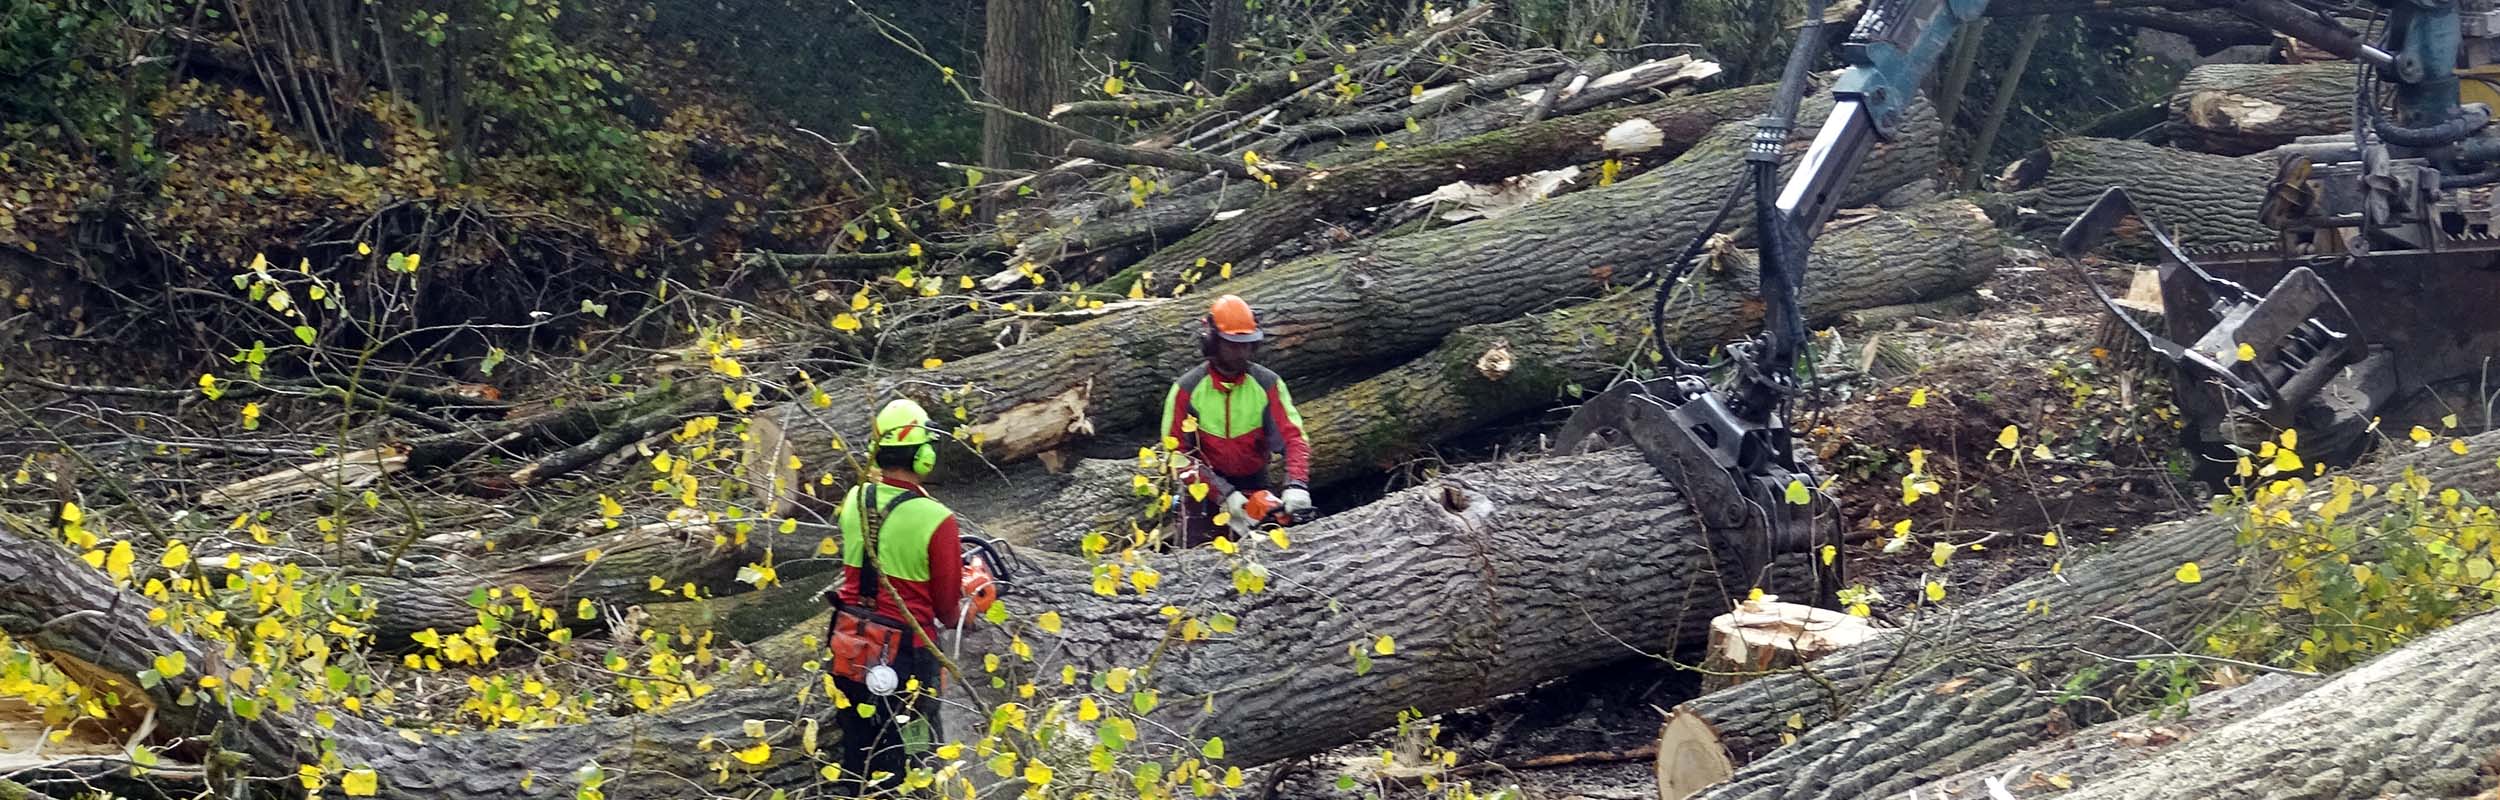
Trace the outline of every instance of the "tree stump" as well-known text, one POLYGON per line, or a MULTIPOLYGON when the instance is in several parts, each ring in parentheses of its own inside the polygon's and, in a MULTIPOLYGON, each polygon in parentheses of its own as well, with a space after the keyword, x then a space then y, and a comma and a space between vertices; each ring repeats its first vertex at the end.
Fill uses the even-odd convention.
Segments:
POLYGON ((1711 623, 1707 655, 1702 665, 1704 693, 1725 689, 1754 676, 1801 663, 1867 640, 1877 632, 1866 620, 1840 612, 1791 603, 1778 602, 1776 596, 1765 596, 1758 600, 1745 600, 1731 613, 1718 616, 1711 623))

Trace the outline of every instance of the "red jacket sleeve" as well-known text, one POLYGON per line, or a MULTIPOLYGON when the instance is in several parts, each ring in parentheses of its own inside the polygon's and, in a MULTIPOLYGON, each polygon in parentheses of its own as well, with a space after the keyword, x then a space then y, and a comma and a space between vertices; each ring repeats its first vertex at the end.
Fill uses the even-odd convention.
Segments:
POLYGON ((934 607, 932 611, 940 627, 949 628, 959 627, 962 608, 962 561, 960 532, 955 517, 951 514, 933 531, 929 546, 930 576, 929 587, 934 607))
POLYGON ((1310 453, 1309 446, 1299 413, 1282 381, 1278 380, 1274 391, 1269 392, 1268 418, 1279 427, 1284 445, 1288 481, 1289 485, 1308 487, 1310 453))

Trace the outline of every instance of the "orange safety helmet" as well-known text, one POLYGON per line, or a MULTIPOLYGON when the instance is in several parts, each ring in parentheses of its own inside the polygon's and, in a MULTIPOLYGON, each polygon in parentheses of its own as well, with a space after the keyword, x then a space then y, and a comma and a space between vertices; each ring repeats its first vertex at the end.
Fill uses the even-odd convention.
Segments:
POLYGON ((1205 322, 1208 333, 1227 341, 1242 343, 1260 342, 1265 338, 1249 305, 1236 295, 1227 294, 1216 299, 1211 305, 1205 322))

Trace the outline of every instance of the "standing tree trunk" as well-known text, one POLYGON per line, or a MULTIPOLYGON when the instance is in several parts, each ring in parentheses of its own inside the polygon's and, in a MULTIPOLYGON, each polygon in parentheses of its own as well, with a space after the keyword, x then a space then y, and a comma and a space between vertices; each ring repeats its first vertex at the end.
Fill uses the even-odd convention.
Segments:
POLYGON ((2020 33, 2014 51, 1966 160, 1961 182, 1965 190, 1976 188, 1981 175, 1987 170, 1996 137, 2012 107, 2030 58, 2050 19, 2048 15, 2040 15, 2032 18, 2020 33))
MULTIPOLYGON (((1068 82, 1073 20, 1068 0, 995 0, 987 7, 982 89, 992 103, 1036 118, 1045 115, 1063 96, 1068 82)), ((1050 127, 996 108, 985 110, 982 153, 983 164, 1000 167, 1017 167, 1035 163, 1063 149, 1065 137, 1050 127)))
POLYGON ((1246 6, 1247 0, 1212 0, 1199 83, 1210 93, 1221 94, 1229 89, 1233 73, 1238 64, 1239 40, 1245 31, 1248 13, 1246 6))

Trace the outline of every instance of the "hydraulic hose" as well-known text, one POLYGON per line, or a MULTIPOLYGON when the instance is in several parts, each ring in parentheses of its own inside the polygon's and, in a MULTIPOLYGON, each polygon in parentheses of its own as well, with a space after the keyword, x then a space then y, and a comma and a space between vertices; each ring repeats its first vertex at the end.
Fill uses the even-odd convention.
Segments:
MULTIPOLYGON (((1765 224, 1765 220, 1775 220, 1779 157, 1801 100, 1804 84, 1813 57, 1820 49, 1826 0, 1808 0, 1805 21, 1789 54, 1769 112, 1757 121, 1757 134, 1747 157, 1748 165, 1726 195, 1708 223, 1696 232, 1672 263, 1672 268, 1656 288, 1650 315, 1650 329, 1666 366, 1677 374, 1692 374, 1705 371, 1681 359, 1668 339, 1664 313, 1676 284, 1687 274, 1709 238, 1717 233, 1752 183, 1756 207, 1757 231, 1764 244, 1759 253, 1759 266, 1765 276, 1786 271, 1774 261, 1773 230, 1786 225, 1765 224)), ((1787 298, 1789 315, 1795 315, 1793 284, 1765 279, 1762 291, 1782 293, 1787 298)), ((1780 308, 1774 301, 1768 308, 1780 308)))

